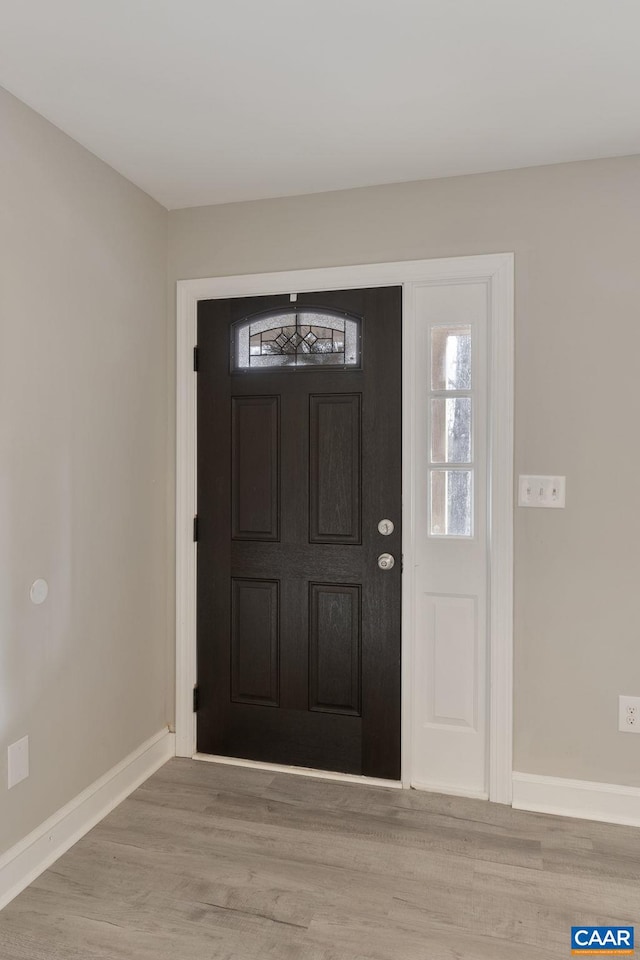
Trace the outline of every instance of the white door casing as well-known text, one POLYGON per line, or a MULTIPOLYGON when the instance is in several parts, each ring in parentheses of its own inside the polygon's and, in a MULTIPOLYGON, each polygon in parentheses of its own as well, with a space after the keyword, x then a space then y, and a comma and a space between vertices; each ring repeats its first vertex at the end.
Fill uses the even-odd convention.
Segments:
POLYGON ((197 425, 196 420, 196 376, 193 370, 193 349, 196 343, 198 300, 390 285, 403 286, 403 669, 402 785, 510 802, 512 776, 513 404, 513 254, 506 254, 325 268, 278 273, 179 281, 177 287, 176 688, 176 755, 191 757, 196 753, 196 730, 191 693, 196 682, 196 546, 193 541, 193 517, 197 513, 196 492, 197 425), (429 324, 440 316, 448 323, 456 314, 476 327, 477 376, 474 385, 474 421, 475 527, 473 543, 426 538, 426 476, 429 324), (458 662, 462 668, 459 685, 451 668, 458 662), (444 642, 448 631, 453 630, 451 648, 444 642), (460 560, 465 548, 473 560, 460 560))

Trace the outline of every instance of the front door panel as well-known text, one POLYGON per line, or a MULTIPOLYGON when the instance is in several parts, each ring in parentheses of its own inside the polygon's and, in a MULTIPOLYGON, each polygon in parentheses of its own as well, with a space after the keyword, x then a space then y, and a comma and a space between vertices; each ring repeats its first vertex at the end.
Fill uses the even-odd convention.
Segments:
POLYGON ((299 295, 204 301, 199 303, 198 444, 198 748, 200 752, 397 779, 400 775, 401 391, 401 288, 382 288, 299 295), (376 560, 385 551, 398 561, 392 569, 381 569, 376 560), (383 518, 393 520, 393 534, 384 537, 377 528, 383 518))

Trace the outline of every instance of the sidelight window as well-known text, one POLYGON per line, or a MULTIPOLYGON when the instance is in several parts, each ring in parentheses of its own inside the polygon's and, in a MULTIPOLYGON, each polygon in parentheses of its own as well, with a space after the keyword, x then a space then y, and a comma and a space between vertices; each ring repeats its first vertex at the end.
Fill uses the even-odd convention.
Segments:
POLYGON ((472 339, 470 326, 456 325, 434 325, 431 329, 430 355, 431 359, 429 413, 429 469, 430 535, 435 536, 469 537, 473 536, 473 446, 472 339))
POLYGON ((291 306, 287 308, 281 308, 254 315, 232 325, 231 369, 238 371, 278 367, 298 368, 329 366, 356 369, 361 365, 361 319, 345 313, 321 308, 291 306))

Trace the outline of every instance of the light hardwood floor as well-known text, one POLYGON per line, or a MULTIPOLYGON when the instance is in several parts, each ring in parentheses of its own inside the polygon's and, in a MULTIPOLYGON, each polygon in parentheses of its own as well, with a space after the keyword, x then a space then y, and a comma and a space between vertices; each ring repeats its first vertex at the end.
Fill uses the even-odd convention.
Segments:
POLYGON ((536 960, 568 957, 571 924, 640 923, 640 829, 518 812, 485 802, 351 784, 178 759, 170 761, 0 914, 0 959, 7 960, 337 960, 536 960))

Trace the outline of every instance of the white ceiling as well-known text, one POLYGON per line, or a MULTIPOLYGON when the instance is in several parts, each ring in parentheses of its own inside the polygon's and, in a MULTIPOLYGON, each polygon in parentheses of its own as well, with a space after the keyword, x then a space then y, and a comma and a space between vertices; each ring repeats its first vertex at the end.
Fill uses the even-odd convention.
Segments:
POLYGON ((54 0, 0 0, 0 83, 169 208, 311 192, 589 158, 640 153, 640 0, 54 0))

